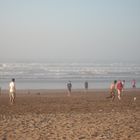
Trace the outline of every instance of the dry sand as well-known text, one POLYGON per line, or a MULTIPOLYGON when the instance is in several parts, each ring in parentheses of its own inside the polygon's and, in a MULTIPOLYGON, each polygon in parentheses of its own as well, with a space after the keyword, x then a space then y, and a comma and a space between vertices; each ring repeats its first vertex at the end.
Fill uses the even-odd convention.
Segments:
POLYGON ((111 100, 105 97, 109 95, 107 90, 91 90, 87 93, 85 93, 81 90, 77 90, 73 91, 71 97, 67 97, 65 90, 42 90, 18 91, 15 104, 11 106, 8 99, 8 94, 5 90, 0 97, 0 139, 3 140, 140 140, 140 89, 134 91, 130 90, 125 91, 121 101, 116 98, 114 102, 111 102, 111 100), (134 97, 137 97, 136 101, 133 101, 134 97))

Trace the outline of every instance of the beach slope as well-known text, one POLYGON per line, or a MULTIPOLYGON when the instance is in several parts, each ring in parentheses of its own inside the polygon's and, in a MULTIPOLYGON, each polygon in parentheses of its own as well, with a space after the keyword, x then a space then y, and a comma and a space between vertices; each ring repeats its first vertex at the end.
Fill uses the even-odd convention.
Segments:
POLYGON ((116 97, 113 103, 110 99, 105 99, 108 95, 108 90, 90 90, 86 93, 81 90, 76 90, 72 91, 72 94, 69 98, 65 90, 32 90, 28 91, 24 90, 18 91, 15 104, 10 106, 8 96, 7 90, 0 95, 0 139, 7 140, 57 140, 140 140, 140 89, 134 91, 130 90, 125 91, 122 97, 122 99, 120 102, 116 97), (134 97, 137 99, 134 102, 134 97))

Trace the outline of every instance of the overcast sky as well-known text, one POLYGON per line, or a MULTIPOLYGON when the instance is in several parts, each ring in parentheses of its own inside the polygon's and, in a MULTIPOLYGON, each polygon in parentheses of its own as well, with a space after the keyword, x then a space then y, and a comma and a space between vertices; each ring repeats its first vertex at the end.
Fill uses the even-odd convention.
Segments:
POLYGON ((105 60, 120 61, 140 61, 140 0, 0 0, 0 61, 8 61, 33 60, 37 61, 44 60, 80 60, 101 61, 105 60))

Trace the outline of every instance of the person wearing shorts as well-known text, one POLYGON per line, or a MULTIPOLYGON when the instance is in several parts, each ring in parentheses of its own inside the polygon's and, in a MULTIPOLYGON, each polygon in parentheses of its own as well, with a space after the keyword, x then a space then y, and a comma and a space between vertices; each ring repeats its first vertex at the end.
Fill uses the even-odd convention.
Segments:
POLYGON ((114 101, 116 92, 116 85, 117 81, 115 79, 113 83, 111 83, 110 88, 110 96, 106 98, 112 98, 112 101, 114 101))
POLYGON ((13 78, 9 84, 9 96, 10 104, 14 104, 15 102, 16 92, 15 79, 13 78))

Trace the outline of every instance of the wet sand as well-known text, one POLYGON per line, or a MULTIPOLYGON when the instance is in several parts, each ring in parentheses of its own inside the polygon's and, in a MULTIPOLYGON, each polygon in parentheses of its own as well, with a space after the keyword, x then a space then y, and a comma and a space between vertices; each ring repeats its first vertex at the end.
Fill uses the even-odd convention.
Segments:
POLYGON ((28 91, 24 90, 17 91, 16 103, 10 106, 7 91, 3 91, 0 97, 0 139, 3 140, 140 140, 140 89, 135 90, 126 90, 123 95, 121 102, 116 97, 114 102, 105 98, 109 95, 107 90, 91 90, 86 93, 81 90, 76 90, 72 91, 72 94, 69 98, 65 90, 32 90, 28 91), (137 97, 136 101, 133 101, 134 97, 137 97))

